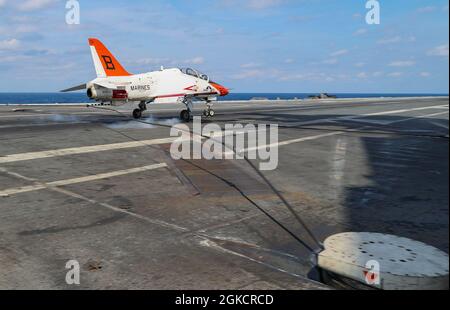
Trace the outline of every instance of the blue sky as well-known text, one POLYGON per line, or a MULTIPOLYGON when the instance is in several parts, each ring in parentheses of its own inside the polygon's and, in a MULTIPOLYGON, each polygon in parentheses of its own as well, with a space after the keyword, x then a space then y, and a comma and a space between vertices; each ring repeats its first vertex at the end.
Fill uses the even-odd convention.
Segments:
POLYGON ((79 0, 81 7, 81 25, 66 25, 66 0, 0 0, 0 92, 19 91, 55 91, 93 79, 95 75, 86 38, 93 36, 100 38, 130 72, 140 73, 156 69, 163 65, 167 67, 194 67, 209 74, 213 79, 231 88, 235 92, 352 92, 449 93, 449 21, 448 0, 381 0, 381 25, 368 25, 365 21, 365 0, 178 0, 165 1, 153 0, 116 1, 98 0, 79 0))

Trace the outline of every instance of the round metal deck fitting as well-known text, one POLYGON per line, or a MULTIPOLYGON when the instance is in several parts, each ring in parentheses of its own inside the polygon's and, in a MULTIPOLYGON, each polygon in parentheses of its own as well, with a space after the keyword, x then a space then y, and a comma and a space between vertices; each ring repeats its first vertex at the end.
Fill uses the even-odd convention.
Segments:
POLYGON ((318 254, 318 264, 320 268, 345 278, 351 279, 375 288, 389 290, 445 290, 449 288, 449 261, 448 254, 424 243, 401 237, 377 233, 360 232, 362 233, 350 232, 331 236, 324 241, 325 250, 318 254))

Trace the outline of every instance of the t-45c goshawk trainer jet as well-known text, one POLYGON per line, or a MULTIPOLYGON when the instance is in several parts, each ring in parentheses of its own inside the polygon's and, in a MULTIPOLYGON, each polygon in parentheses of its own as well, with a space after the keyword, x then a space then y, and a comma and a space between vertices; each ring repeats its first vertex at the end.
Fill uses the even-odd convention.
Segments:
POLYGON ((102 104, 118 106, 130 103, 136 104, 133 114, 133 118, 141 118, 143 113, 147 108, 147 104, 151 103, 158 99, 171 98, 178 102, 182 102, 187 108, 180 113, 180 118, 187 122, 191 120, 193 104, 194 99, 204 101, 206 105, 204 116, 213 117, 215 113, 212 108, 212 102, 220 96, 225 96, 229 94, 228 89, 210 80, 208 76, 193 69, 168 69, 140 74, 131 74, 127 71, 123 67, 113 55, 98 39, 90 38, 89 43, 95 67, 97 78, 87 83, 61 91, 68 92, 87 89, 87 96, 98 103, 102 104))

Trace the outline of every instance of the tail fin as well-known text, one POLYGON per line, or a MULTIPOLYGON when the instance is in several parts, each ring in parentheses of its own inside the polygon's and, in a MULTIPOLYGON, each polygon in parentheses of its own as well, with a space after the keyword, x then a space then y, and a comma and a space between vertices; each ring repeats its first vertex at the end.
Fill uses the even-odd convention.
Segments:
POLYGON ((131 74, 126 71, 113 55, 99 40, 94 38, 90 38, 89 42, 97 76, 98 77, 121 76, 130 76, 131 74))

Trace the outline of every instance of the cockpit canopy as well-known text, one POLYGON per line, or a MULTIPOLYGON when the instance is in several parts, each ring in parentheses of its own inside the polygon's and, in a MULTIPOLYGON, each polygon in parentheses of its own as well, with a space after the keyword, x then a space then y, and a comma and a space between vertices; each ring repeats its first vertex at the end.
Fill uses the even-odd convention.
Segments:
POLYGON ((202 73, 198 71, 191 68, 184 68, 180 69, 182 73, 199 78, 200 78, 206 81, 209 81, 209 79, 208 75, 202 73))

